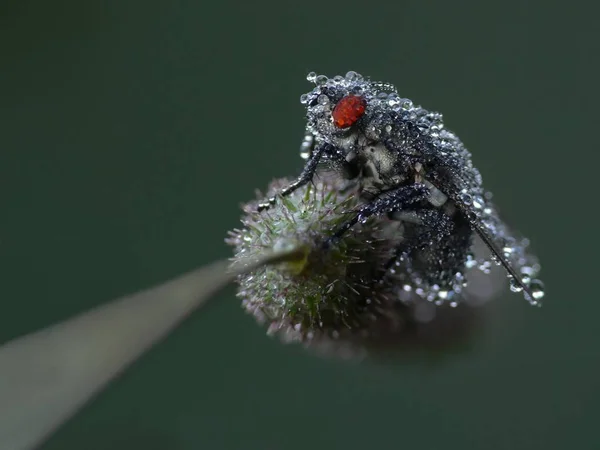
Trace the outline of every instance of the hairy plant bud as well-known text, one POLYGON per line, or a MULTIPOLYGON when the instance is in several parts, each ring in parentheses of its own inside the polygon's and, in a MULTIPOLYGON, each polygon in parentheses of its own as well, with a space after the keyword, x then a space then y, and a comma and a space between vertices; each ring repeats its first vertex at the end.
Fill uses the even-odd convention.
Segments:
MULTIPOLYGON (((333 230, 346 221, 358 204, 357 186, 325 171, 312 183, 286 197, 280 197, 270 210, 256 213, 258 200, 244 205, 243 227, 230 232, 227 242, 235 248, 234 262, 243 258, 258 258, 262 254, 274 251, 300 249, 299 258, 276 265, 265 266, 238 278, 238 296, 242 299, 243 307, 261 323, 268 324, 269 334, 277 334, 285 341, 301 342, 308 346, 350 355, 370 347, 384 348, 420 344, 437 347, 453 341, 447 337, 464 336, 471 328, 475 314, 472 303, 497 293, 487 283, 482 286, 475 282, 473 293, 465 295, 471 302, 462 302, 460 306, 445 304, 441 306, 415 295, 402 281, 402 273, 385 268, 403 238, 400 222, 377 216, 355 226, 330 248, 322 246, 333 230)), ((270 185, 267 195, 273 195, 290 182, 281 178, 270 185)))

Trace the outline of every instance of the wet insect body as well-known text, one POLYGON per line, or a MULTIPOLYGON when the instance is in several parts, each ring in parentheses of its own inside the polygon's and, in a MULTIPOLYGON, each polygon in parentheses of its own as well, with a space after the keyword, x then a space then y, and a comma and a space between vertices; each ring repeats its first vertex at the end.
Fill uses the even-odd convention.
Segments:
MULTIPOLYGON (((529 242, 512 234, 500 218, 491 200, 491 194, 483 188, 481 175, 472 163, 470 154, 456 135, 444 127, 441 114, 428 111, 399 96, 395 87, 389 83, 373 82, 354 72, 348 72, 345 77, 337 76, 331 79, 311 73, 306 77, 317 86, 300 99, 307 109, 306 135, 301 148, 302 155, 306 160, 305 167, 296 181, 281 191, 280 195, 285 196, 309 182, 322 165, 338 170, 343 176, 360 184, 362 206, 350 220, 333 232, 326 245, 331 245, 353 226, 372 217, 384 214, 403 223, 403 240, 386 269, 406 273, 406 287, 436 302, 446 301, 461 291, 466 282, 463 275, 466 268, 479 265, 481 270, 489 270, 490 261, 475 261, 470 251, 474 236, 478 236, 491 250, 493 260, 505 267, 510 278, 512 291, 523 291, 530 303, 539 304, 543 294, 543 285, 536 277, 540 268, 536 258, 525 252, 529 242)), ((259 210, 267 209, 277 200, 273 197, 260 204, 259 210)))

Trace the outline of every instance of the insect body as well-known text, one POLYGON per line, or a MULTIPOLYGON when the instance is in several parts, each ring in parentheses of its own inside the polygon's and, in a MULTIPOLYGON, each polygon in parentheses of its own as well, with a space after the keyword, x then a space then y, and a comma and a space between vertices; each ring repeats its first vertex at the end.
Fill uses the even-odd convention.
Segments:
MULTIPOLYGON (((499 217, 488 192, 483 189, 481 173, 473 166, 470 154, 456 135, 444 127, 441 114, 428 111, 399 96, 394 85, 367 80, 355 72, 348 72, 345 77, 337 76, 332 79, 311 73, 306 77, 317 86, 300 99, 307 109, 306 136, 301 148, 306 164, 298 179, 280 192, 284 196, 311 181, 320 165, 339 170, 345 177, 359 183, 363 204, 353 217, 333 233, 326 244, 331 244, 357 223, 366 221, 370 217, 384 214, 403 223, 403 241, 387 269, 405 271, 407 279, 405 286, 432 300, 443 301, 459 292, 464 284, 464 270, 476 264, 483 270, 489 269, 489 262, 478 262, 472 258, 470 250, 474 237, 478 236, 491 250, 492 258, 507 269, 513 291, 522 291, 531 303, 538 304, 543 296, 543 284, 535 278, 539 270, 536 260, 525 252, 529 241, 513 236, 499 217)), ((266 209, 277 200, 272 198, 260 204, 259 209, 266 209)))

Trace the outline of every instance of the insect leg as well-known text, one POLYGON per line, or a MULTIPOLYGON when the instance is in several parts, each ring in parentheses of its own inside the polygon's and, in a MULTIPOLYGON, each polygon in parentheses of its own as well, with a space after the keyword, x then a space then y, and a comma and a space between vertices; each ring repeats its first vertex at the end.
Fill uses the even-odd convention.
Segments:
MULTIPOLYGON (((328 147, 327 145, 319 145, 314 150, 309 157, 301 174, 295 181, 281 191, 278 195, 285 196, 289 195, 299 188, 305 185, 311 181, 316 171, 319 162, 323 154, 328 147)), ((258 213, 274 205, 276 201, 276 196, 273 196, 258 205, 258 213)))
POLYGON ((471 244, 472 234, 468 221, 461 215, 450 216, 442 210, 435 208, 430 209, 419 209, 412 212, 411 222, 405 222, 405 239, 396 250, 395 254, 384 267, 386 273, 403 255, 413 265, 412 269, 420 273, 420 278, 436 280, 436 284, 444 285, 453 281, 455 273, 462 268, 471 244))
POLYGON ((371 202, 361 207, 356 215, 339 227, 325 243, 326 247, 338 240, 351 228, 356 224, 374 215, 378 215, 405 209, 410 205, 425 199, 429 194, 428 188, 422 184, 414 184, 406 186, 402 186, 386 192, 371 202))
POLYGON ((475 218, 477 216, 460 201, 458 192, 450 189, 439 189, 443 185, 442 178, 439 173, 432 172, 430 175, 437 188, 450 198, 455 206, 467 217, 471 218, 470 226, 475 233, 480 237, 482 241, 514 280, 514 281, 525 293, 529 298, 533 299, 534 297, 529 285, 523 281, 523 277, 520 275, 500 249, 494 238, 485 228, 482 221, 475 218))

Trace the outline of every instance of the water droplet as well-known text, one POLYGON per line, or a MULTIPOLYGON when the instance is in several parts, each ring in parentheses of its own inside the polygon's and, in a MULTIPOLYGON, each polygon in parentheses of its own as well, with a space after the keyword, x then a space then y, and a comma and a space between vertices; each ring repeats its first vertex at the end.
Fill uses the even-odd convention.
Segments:
POLYGON ((532 279, 529 285, 529 288, 533 297, 533 299, 537 302, 538 302, 544 297, 545 293, 544 289, 544 285, 541 280, 537 279, 532 279))
POLYGON ((473 255, 467 255, 467 257, 465 263, 465 267, 468 269, 470 269, 476 266, 477 264, 477 262, 473 255))
MULTIPOLYGON (((413 102, 409 99, 403 99, 401 103, 402 109, 406 110, 410 110, 413 109, 413 102)), ((416 119, 416 114, 415 117, 416 119)))
POLYGON ((392 126, 390 125, 386 125, 385 127, 385 131, 388 133, 390 133, 392 130, 392 126))
POLYGON ((307 104, 309 99, 309 96, 307 94, 303 94, 300 96, 300 100, 301 104, 307 104))
POLYGON ((354 71, 348 71, 345 76, 346 80, 351 81, 357 81, 363 78, 362 77, 361 75, 354 71))
POLYGON ((328 96, 323 94, 318 96, 317 100, 320 105, 324 105, 329 103, 330 101, 328 96))
POLYGON ((470 206, 471 205, 473 200, 471 195, 467 193, 464 193, 460 194, 460 199, 462 203, 468 206, 470 206))
POLYGON ((510 290, 513 292, 521 292, 523 291, 523 287, 518 283, 516 279, 512 278, 511 277, 509 284, 510 286, 510 290))
POLYGON ((328 77, 324 75, 319 75, 315 78, 314 82, 319 86, 325 85, 327 83, 328 79, 328 77))
POLYGON ((481 196, 477 195, 473 197, 473 204, 474 208, 479 209, 483 208, 484 202, 483 198, 481 196))
POLYGON ((520 269, 520 273, 525 276, 530 276, 528 277, 534 276, 537 272, 537 271, 534 267, 530 266, 522 266, 520 269))
POLYGON ((341 83, 344 79, 345 78, 339 75, 336 75, 333 79, 333 81, 337 83, 341 83))
POLYGON ((315 82, 317 75, 316 73, 311 71, 307 74, 306 79, 310 82, 315 82))

